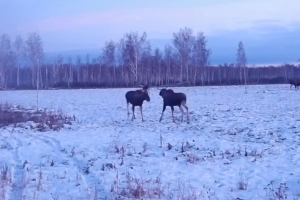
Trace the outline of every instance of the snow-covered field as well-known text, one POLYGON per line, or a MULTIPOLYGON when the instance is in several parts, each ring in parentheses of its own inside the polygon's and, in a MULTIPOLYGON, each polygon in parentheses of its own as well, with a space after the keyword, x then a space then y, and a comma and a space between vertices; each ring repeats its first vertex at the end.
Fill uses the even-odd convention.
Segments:
MULTIPOLYGON (((145 122, 141 122, 140 109, 136 109, 136 119, 132 122, 127 116, 127 110, 124 96, 128 89, 57 90, 49 91, 40 91, 40 108, 61 109, 64 113, 77 116, 77 121, 58 132, 39 132, 29 129, 8 127, 0 129, 0 171, 2 176, 6 165, 12 181, 0 182, 0 199, 41 199, 123 199, 141 196, 147 199, 280 199, 281 194, 289 199, 300 199, 300 91, 290 90, 289 85, 260 85, 258 86, 248 86, 246 95, 242 86, 174 88, 174 91, 186 92, 190 116, 190 123, 180 122, 181 114, 179 108, 175 108, 176 123, 172 123, 171 110, 168 106, 162 122, 158 122, 162 108, 162 98, 158 95, 159 91, 155 89, 150 90, 151 102, 145 102, 143 111, 145 122)), ((0 103, 6 102, 31 108, 36 106, 36 91, 0 91, 0 103)))

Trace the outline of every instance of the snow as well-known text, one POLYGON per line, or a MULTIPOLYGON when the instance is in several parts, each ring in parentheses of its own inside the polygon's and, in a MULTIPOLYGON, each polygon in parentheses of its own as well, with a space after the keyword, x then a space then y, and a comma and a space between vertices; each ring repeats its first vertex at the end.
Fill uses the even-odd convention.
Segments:
MULTIPOLYGON (((295 199, 300 196, 300 142, 299 91, 291 90, 288 85, 257 85, 247 87, 247 94, 242 86, 226 86, 174 88, 175 92, 186 92, 191 123, 186 123, 186 115, 182 123, 180 109, 175 107, 176 124, 172 122, 171 109, 167 107, 162 122, 158 122, 162 109, 162 98, 158 95, 159 91, 155 89, 150 90, 151 102, 144 102, 143 111, 145 122, 142 122, 140 112, 136 109, 136 118, 133 122, 127 115, 125 96, 127 89, 56 90, 40 91, 39 107, 56 110, 61 109, 65 114, 77 116, 77 122, 59 131, 38 132, 34 130, 11 126, 0 129, 0 168, 6 164, 9 168, 11 175, 11 183, 0 185, 0 198, 15 199, 82 199, 113 199, 119 196, 129 200, 128 187, 136 187, 136 183, 140 182, 148 193, 143 195, 149 199, 158 199, 159 193, 163 199, 192 199, 193 193, 200 199, 279 199, 280 193, 286 195, 287 199, 295 199), (130 178, 136 179, 130 182, 130 178)), ((30 108, 36 107, 36 91, 0 91, 0 103, 6 102, 30 108)))

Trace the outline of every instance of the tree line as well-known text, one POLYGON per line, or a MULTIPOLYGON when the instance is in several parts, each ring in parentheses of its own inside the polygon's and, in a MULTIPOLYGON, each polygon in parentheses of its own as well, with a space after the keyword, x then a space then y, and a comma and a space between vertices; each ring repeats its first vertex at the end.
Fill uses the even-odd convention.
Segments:
POLYGON ((236 63, 226 64, 226 63, 215 66, 210 65, 210 58, 212 51, 207 46, 207 40, 203 32, 194 33, 192 29, 186 27, 173 34, 172 44, 168 44, 162 49, 157 48, 152 49, 146 33, 130 32, 125 34, 118 42, 112 41, 107 41, 104 46, 99 52, 99 56, 92 59, 88 53, 85 57, 76 56, 76 58, 69 57, 65 58, 61 55, 57 55, 51 64, 44 62, 44 54, 43 43, 40 35, 35 32, 30 33, 25 41, 19 34, 12 42, 7 34, 2 35, 0 40, 0 88, 4 89, 8 88, 27 89, 72 88, 124 87, 131 87, 140 84, 147 84, 151 86, 172 85, 179 83, 186 83, 193 86, 216 85, 249 84, 261 84, 284 83, 290 78, 300 75, 300 71, 299 66, 287 64, 278 67, 270 66, 259 67, 247 66, 246 52, 242 41, 239 42, 237 48, 236 63), (24 65, 25 60, 27 64, 24 65))

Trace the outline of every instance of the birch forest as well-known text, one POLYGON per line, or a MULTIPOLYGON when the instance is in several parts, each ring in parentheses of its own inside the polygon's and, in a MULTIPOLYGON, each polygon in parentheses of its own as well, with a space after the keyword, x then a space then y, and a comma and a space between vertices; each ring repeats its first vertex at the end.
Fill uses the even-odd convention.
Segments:
POLYGON ((89 54, 85 56, 67 57, 59 55, 50 63, 45 61, 45 55, 42 38, 38 33, 33 32, 28 34, 27 39, 20 36, 13 38, 6 34, 2 34, 0 40, 0 89, 41 89, 64 88, 99 88, 122 87, 131 87, 146 83, 150 86, 175 85, 179 85, 182 83, 189 86, 256 84, 266 84, 287 83, 289 78, 296 77, 300 75, 299 65, 286 64, 279 66, 247 66, 246 48, 241 40, 237 45, 236 58, 236 63, 221 63, 217 66, 210 65, 210 57, 213 52, 207 46, 207 38, 203 32, 194 33, 192 29, 188 28, 182 28, 173 34, 172 42, 164 47, 164 49, 152 48, 146 33, 130 32, 126 33, 119 41, 107 41, 102 49, 99 49, 99 55, 91 58, 89 54))

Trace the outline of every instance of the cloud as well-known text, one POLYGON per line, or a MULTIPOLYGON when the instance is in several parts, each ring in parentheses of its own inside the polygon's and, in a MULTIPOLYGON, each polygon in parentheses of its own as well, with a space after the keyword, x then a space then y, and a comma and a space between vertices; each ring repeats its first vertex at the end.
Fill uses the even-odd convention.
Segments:
POLYGON ((124 10, 119 9, 102 12, 77 15, 53 18, 41 21, 37 21, 26 26, 28 31, 36 30, 42 33, 65 31, 71 30, 80 31, 93 27, 99 27, 103 32, 114 31, 141 31, 145 30, 149 35, 153 33, 153 37, 169 37, 175 31, 185 26, 189 27, 197 31, 203 31, 209 34, 213 34, 220 30, 250 29, 258 25, 276 25, 288 28, 293 28, 295 24, 300 22, 300 2, 297 0, 290 0, 289 2, 278 0, 254 0, 250 2, 246 1, 214 4, 200 6, 177 8, 165 6, 163 7, 140 7, 138 8, 134 7, 130 9, 124 10))

